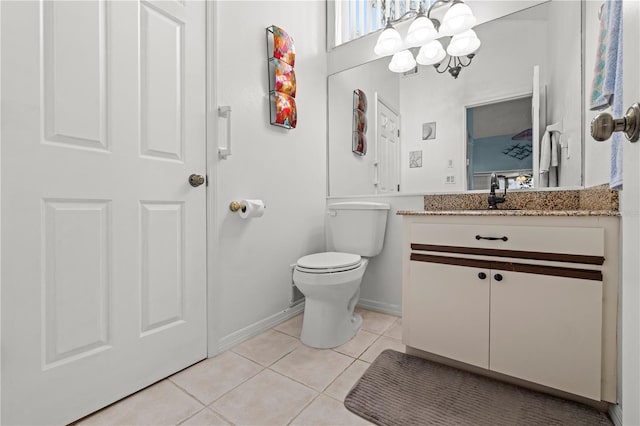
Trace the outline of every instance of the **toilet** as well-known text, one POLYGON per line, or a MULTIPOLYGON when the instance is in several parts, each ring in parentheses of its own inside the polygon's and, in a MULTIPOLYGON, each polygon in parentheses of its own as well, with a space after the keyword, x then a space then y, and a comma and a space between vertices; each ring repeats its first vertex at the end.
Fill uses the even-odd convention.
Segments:
POLYGON ((370 202, 344 202, 329 204, 328 209, 326 239, 328 251, 304 256, 298 260, 293 273, 293 282, 305 296, 305 305, 302 330, 300 338, 305 345, 316 348, 331 348, 339 346, 347 342, 355 336, 361 327, 362 317, 354 311, 360 292, 360 285, 370 258, 379 254, 383 246, 389 204, 370 202))

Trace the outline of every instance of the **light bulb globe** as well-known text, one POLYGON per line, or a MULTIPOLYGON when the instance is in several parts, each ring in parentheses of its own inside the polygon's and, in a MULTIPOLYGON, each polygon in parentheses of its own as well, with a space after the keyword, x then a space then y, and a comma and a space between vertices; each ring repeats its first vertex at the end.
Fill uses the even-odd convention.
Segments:
POLYGON ((388 67, 391 72, 401 73, 409 71, 416 66, 416 61, 412 54, 409 50, 403 50, 394 54, 390 63, 388 67))
POLYGON ((461 33, 473 27, 477 21, 469 6, 461 2, 452 5, 449 10, 445 13, 442 23, 439 29, 439 34, 447 36, 453 36, 461 33))
POLYGON ((379 56, 388 56, 394 54, 399 51, 402 46, 402 39, 398 31, 389 24, 383 31, 378 38, 377 42, 374 48, 375 54, 379 56))

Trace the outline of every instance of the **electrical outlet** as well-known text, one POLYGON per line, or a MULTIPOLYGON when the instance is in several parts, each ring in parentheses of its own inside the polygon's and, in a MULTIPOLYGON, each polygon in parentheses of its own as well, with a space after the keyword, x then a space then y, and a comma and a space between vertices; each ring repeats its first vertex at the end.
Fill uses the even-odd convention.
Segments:
POLYGON ((455 176, 453 175, 447 175, 445 180, 445 184, 455 184, 455 176))

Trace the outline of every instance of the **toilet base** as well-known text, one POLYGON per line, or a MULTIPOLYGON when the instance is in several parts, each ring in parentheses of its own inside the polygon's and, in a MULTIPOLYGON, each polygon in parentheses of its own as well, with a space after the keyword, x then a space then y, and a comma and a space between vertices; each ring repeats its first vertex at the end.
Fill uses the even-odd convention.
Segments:
POLYGON ((340 316, 328 311, 325 306, 314 306, 313 300, 309 305, 305 305, 302 330, 300 339, 305 345, 320 349, 326 349, 338 347, 348 342, 357 334, 361 327, 363 321, 361 315, 354 312, 349 315, 344 315, 344 313, 340 316), (313 318, 323 317, 323 321, 318 321, 313 318))

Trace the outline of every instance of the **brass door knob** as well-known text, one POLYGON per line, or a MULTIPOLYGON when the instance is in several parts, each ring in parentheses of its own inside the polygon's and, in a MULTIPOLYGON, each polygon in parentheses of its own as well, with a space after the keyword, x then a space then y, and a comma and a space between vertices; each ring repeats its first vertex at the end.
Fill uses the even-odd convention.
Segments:
POLYGON ((623 131, 630 142, 635 142, 639 140, 640 136, 640 104, 635 102, 627 111, 624 117, 615 119, 608 113, 599 113, 591 122, 591 136, 597 141, 605 141, 610 138, 613 133, 619 131, 623 131))
POLYGON ((196 174, 191 174, 188 179, 189 184, 194 187, 198 187, 206 182, 206 178, 204 176, 196 174))

